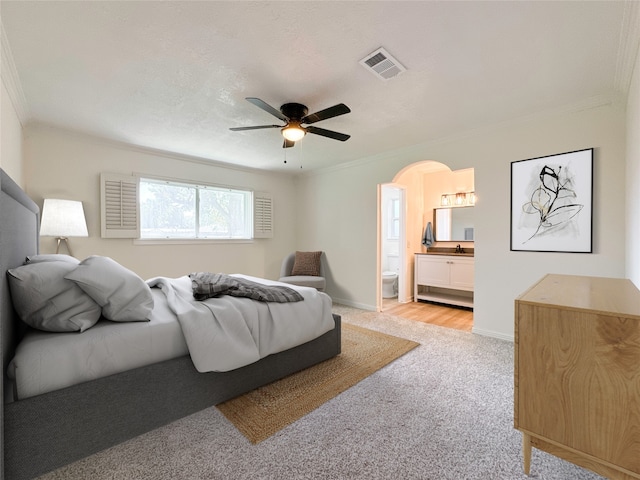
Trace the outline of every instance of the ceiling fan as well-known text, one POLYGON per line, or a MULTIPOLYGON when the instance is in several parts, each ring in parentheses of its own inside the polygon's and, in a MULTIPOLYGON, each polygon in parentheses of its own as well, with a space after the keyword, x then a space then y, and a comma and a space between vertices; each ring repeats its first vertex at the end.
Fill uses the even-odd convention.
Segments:
POLYGON ((320 128, 310 125, 317 122, 348 113, 351 111, 347 106, 341 103, 311 114, 307 114, 308 110, 306 106, 298 103, 285 103, 278 110, 268 104, 259 98, 247 97, 246 100, 265 111, 271 114, 286 123, 285 125, 267 125, 229 128, 233 131, 238 131, 273 128, 279 128, 284 138, 283 148, 293 147, 296 141, 300 140, 308 133, 316 134, 344 142, 350 138, 350 135, 320 128))

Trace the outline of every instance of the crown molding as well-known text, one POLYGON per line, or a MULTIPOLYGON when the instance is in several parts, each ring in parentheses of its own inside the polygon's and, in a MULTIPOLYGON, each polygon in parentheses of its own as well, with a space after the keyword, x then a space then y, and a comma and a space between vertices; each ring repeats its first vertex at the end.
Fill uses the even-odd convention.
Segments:
POLYGON ((94 133, 83 131, 70 129, 49 123, 34 120, 30 122, 24 134, 28 136, 32 133, 42 132, 65 136, 79 141, 97 145, 104 146, 129 152, 134 152, 142 154, 166 159, 222 168, 229 170, 233 170, 262 176, 281 177, 292 177, 293 174, 286 172, 262 169, 224 162, 210 158, 194 156, 135 144, 98 135, 94 133))
POLYGON ((623 95, 618 92, 611 91, 610 93, 598 95, 569 104, 517 117, 500 122, 484 124, 443 137, 416 144, 382 152, 348 162, 304 172, 298 176, 303 177, 313 177, 383 161, 388 162, 398 161, 400 166, 410 160, 414 162, 428 160, 441 161, 436 159, 424 158, 424 154, 432 147, 443 144, 458 142, 510 126, 541 120, 555 116, 575 113, 604 107, 624 105, 625 101, 623 95))
POLYGON ((25 126, 30 116, 28 105, 15 64, 8 38, 5 32, 5 28, 0 20, 1 44, 1 58, 0 75, 9 95, 11 101, 21 124, 25 126))
POLYGON ((636 1, 625 1, 624 6, 623 15, 619 42, 614 83, 615 88, 625 96, 628 94, 634 69, 634 67, 640 68, 640 66, 635 66, 639 45, 640 47, 640 2, 636 1))

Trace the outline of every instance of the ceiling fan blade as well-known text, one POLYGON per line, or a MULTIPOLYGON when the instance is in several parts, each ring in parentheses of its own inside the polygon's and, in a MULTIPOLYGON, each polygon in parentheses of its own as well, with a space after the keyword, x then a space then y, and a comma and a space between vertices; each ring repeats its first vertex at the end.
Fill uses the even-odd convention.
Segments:
POLYGON ((247 97, 246 100, 258 107, 283 121, 288 122, 289 119, 278 110, 268 104, 262 100, 258 98, 252 97, 247 97))
POLYGON ((295 144, 295 142, 293 141, 291 141, 285 138, 284 140, 283 147, 284 148, 289 148, 294 146, 295 144))
POLYGON ((261 126, 254 126, 240 127, 236 127, 230 128, 230 130, 235 131, 255 130, 257 129, 278 128, 282 128, 282 126, 280 125, 263 125, 261 126))
POLYGON ((301 123, 309 124, 348 113, 352 112, 346 105, 341 103, 317 112, 310 114, 306 116, 301 119, 301 123))
POLYGON ((307 132, 319 135, 341 141, 345 141, 349 139, 350 135, 345 134, 337 132, 316 127, 310 126, 305 128, 307 132))

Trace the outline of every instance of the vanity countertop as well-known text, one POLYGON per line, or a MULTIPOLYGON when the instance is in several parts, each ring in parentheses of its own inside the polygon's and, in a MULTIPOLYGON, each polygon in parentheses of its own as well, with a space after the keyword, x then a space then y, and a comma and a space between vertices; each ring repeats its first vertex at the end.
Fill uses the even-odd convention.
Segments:
POLYGON ((457 253, 453 252, 443 252, 440 251, 436 252, 421 252, 417 254, 426 255, 438 255, 455 256, 470 257, 474 257, 474 253, 472 252, 457 253))
POLYGON ((419 254, 426 255, 444 255, 455 256, 474 257, 474 247, 462 247, 462 252, 457 252, 457 247, 445 247, 441 246, 439 247, 431 247, 427 249, 427 252, 419 252, 419 254))

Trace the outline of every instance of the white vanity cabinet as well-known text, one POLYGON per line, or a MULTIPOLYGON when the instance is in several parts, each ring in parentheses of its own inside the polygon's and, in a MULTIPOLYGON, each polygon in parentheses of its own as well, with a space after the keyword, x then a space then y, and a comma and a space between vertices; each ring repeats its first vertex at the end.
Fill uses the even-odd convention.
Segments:
POLYGON ((473 307, 474 272, 474 258, 470 256, 430 254, 415 254, 414 291, 414 301, 425 300, 467 307, 473 307))

